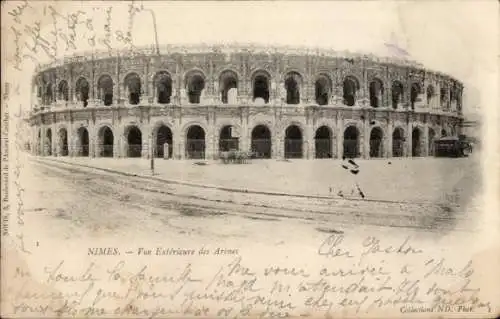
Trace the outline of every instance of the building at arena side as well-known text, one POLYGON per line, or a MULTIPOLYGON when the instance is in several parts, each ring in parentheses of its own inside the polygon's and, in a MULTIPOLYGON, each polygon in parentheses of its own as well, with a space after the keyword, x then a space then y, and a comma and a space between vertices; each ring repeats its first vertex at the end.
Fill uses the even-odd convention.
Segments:
POLYGON ((145 49, 115 52, 94 52, 66 58, 38 68, 33 78, 32 105, 29 121, 32 136, 30 148, 34 154, 46 156, 131 157, 148 158, 152 155, 177 159, 217 159, 222 152, 232 150, 247 152, 257 158, 376 158, 433 156, 433 140, 445 136, 458 136, 462 121, 462 100, 463 84, 450 76, 426 69, 420 64, 402 59, 310 48, 260 47, 251 45, 197 46, 179 46, 169 45, 156 50, 145 49))

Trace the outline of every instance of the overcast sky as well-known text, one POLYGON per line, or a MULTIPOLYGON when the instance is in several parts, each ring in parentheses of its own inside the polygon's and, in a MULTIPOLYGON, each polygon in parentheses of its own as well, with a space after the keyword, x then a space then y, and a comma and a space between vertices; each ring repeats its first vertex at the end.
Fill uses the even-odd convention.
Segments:
MULTIPOLYGON (((416 60, 431 69, 445 72, 463 81, 466 86, 465 99, 465 112, 484 103, 484 97, 491 91, 483 83, 496 81, 498 42, 497 5, 495 1, 421 1, 409 2, 369 1, 357 2, 351 1, 229 2, 176 2, 142 1, 143 8, 155 10, 159 43, 164 44, 241 42, 246 43, 296 45, 366 52, 386 56, 395 54, 385 47, 386 42, 398 46, 410 53, 410 59, 416 60)), ((3 42, 13 43, 13 32, 4 31, 13 26, 22 31, 26 25, 32 26, 39 20, 42 25, 42 36, 52 42, 53 20, 47 5, 53 5, 58 12, 64 15, 81 10, 83 19, 92 18, 94 31, 90 32, 84 22, 80 25, 76 35, 77 51, 89 50, 88 38, 95 34, 97 39, 105 36, 106 8, 112 7, 111 31, 127 31, 129 2, 92 2, 88 1, 56 2, 32 1, 17 22, 2 9, 2 33, 7 32, 7 37, 2 36, 3 42)), ((135 45, 152 45, 154 41, 153 24, 150 11, 142 11, 135 15, 132 39, 135 45)), ((57 56, 71 54, 74 50, 65 50, 64 40, 59 39, 57 56)), ((59 18, 57 27, 68 33, 67 23, 59 18)), ((24 75, 32 70, 33 64, 25 61, 23 71, 24 75)), ((32 39, 26 37, 26 32, 22 32, 21 42, 33 43, 32 39)), ((48 61, 46 54, 40 53, 35 56, 40 61, 48 61)), ((16 2, 9 2, 6 9, 10 12, 16 6, 16 2)), ((113 37, 113 47, 123 46, 113 37)), ((133 6, 140 8, 142 2, 136 1, 133 6)), ((96 47, 105 48, 99 42, 96 47)))

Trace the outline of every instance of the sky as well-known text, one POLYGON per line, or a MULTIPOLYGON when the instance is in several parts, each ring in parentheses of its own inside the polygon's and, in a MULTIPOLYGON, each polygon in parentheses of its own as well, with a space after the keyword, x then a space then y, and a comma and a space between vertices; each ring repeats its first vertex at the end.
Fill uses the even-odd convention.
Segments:
MULTIPOLYGON (((12 43, 7 50, 7 57, 13 57, 17 43, 35 43, 27 27, 36 27, 38 21, 41 27, 40 35, 52 44, 57 37, 57 49, 51 53, 59 57, 92 49, 88 38, 104 39, 106 33, 107 9, 111 8, 109 25, 113 34, 111 44, 113 48, 124 47, 116 38, 116 31, 126 32, 129 24, 129 6, 139 9, 133 18, 132 41, 136 46, 154 45, 154 28, 151 10, 155 13, 159 44, 236 43, 252 43, 266 45, 281 45, 319 47, 368 53, 383 56, 394 56, 395 51, 388 49, 387 44, 401 48, 409 54, 408 58, 422 63, 425 67, 451 75, 464 83, 464 113, 478 112, 485 103, 484 97, 491 93, 491 87, 485 87, 484 83, 497 84, 498 20, 498 7, 495 1, 462 1, 319 1, 267 1, 253 2, 219 1, 191 2, 139 1, 131 2, 119 1, 91 1, 55 2, 31 1, 23 11, 15 8, 23 6, 23 2, 9 1, 2 11, 2 42, 12 43), (57 11, 56 26, 64 34, 71 35, 67 20, 61 18, 77 11, 82 22, 74 32, 76 49, 67 49, 61 36, 53 37, 53 10, 57 11), (92 22, 92 32, 88 26, 88 21, 92 22), (19 31, 17 41, 14 29, 19 31)), ((35 62, 46 62, 51 59, 42 52, 29 52, 31 57, 23 59, 21 75, 25 77, 32 74, 35 62)), ((104 45, 96 41, 95 49, 105 49, 104 45)))

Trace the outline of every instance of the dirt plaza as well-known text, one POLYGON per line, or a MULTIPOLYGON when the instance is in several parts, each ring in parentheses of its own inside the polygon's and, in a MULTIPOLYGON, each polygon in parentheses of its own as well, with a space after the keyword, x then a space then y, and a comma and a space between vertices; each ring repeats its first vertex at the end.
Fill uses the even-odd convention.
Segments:
MULTIPOLYGON (((466 203, 478 190, 480 183, 480 163, 476 155, 469 158, 450 159, 446 158, 412 158, 369 160, 355 159, 358 174, 353 174, 350 170, 351 164, 340 160, 255 160, 248 164, 225 165, 218 161, 182 161, 154 159, 154 178, 211 187, 221 187, 250 192, 267 192, 275 194, 288 194, 310 196, 340 197, 360 199, 359 188, 367 200, 406 202, 442 202, 459 200, 461 205, 466 203)), ((85 158, 80 157, 70 158, 57 157, 57 161, 138 175, 151 176, 151 160, 141 159, 85 158)))

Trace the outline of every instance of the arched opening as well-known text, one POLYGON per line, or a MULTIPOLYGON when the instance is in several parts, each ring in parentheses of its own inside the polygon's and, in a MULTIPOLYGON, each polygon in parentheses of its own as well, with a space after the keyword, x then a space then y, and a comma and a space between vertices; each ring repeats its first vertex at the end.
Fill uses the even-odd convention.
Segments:
POLYGON ((161 158, 165 157, 165 143, 169 144, 168 145, 167 149, 168 153, 168 157, 167 155, 166 158, 172 158, 173 156, 173 135, 171 130, 168 126, 164 125, 163 125, 158 128, 156 135, 156 153, 155 151, 156 156, 161 158))
POLYGON ((457 105, 457 111, 460 112, 462 111, 462 89, 458 88, 456 93, 457 105))
POLYGON ((391 92, 392 94, 392 105, 393 109, 397 109, 402 99, 404 91, 402 83, 398 81, 393 81, 392 86, 391 92))
POLYGON ((172 81, 171 77, 168 72, 164 71, 156 73, 154 80, 154 86, 156 90, 156 102, 159 104, 171 104, 172 86, 172 81))
POLYGON ((142 133, 140 129, 136 126, 132 126, 128 128, 127 137, 128 148, 127 152, 127 156, 130 157, 141 157, 142 149, 142 133))
POLYGON ((286 103, 289 104, 299 104, 300 102, 300 89, 301 81, 302 83, 301 77, 298 73, 294 72, 290 72, 286 75, 285 79, 286 99, 286 103))
POLYGON ((316 130, 315 137, 315 158, 333 158, 332 151, 332 136, 330 128, 326 126, 322 126, 316 130))
POLYGON ((78 156, 89 156, 89 135, 88 130, 84 127, 80 127, 78 130, 79 147, 78 152, 78 156))
POLYGON ((330 79, 327 75, 321 74, 317 79, 315 83, 315 99, 317 104, 320 105, 327 105, 329 102, 331 92, 332 88, 332 83, 330 79))
POLYGON ((302 144, 303 145, 301 129, 295 125, 291 125, 286 129, 285 134, 285 158, 303 158, 302 144))
POLYGON ((446 137, 447 135, 447 131, 443 128, 441 131, 441 137, 446 137))
POLYGON ((397 128, 393 131, 392 140, 392 156, 395 157, 401 157, 403 156, 404 138, 404 133, 402 129, 401 128, 397 128))
POLYGON ((235 128, 229 125, 227 125, 222 128, 220 132, 219 143, 219 152, 227 152, 233 150, 238 150, 239 148, 239 139, 236 135, 235 128))
POLYGON ((435 92, 434 87, 432 85, 428 85, 426 93, 427 105, 430 105, 434 96, 435 92))
POLYGON ((429 140, 428 143, 428 152, 429 156, 434 156, 435 154, 435 150, 434 143, 436 136, 436 135, 435 131, 431 128, 429 128, 428 135, 429 140))
POLYGON ((195 71, 186 76, 186 82, 188 98, 189 103, 194 104, 199 104, 201 100, 202 91, 204 90, 205 86, 205 77, 201 72, 195 71))
POLYGON ((380 127, 376 127, 371 130, 370 139, 370 157, 375 158, 379 158, 384 156, 383 151, 383 132, 381 128, 380 127))
POLYGON ((412 132, 412 157, 417 157, 422 156, 422 149, 421 140, 422 136, 421 132, 419 128, 414 128, 412 132))
POLYGON ((344 132, 344 142, 343 144, 344 148, 343 152, 343 156, 347 158, 355 158, 359 157, 359 134, 358 129, 354 126, 348 126, 344 132))
POLYGON ((205 131, 201 127, 197 125, 193 125, 188 129, 187 134, 186 145, 187 159, 205 159, 205 131))
POLYGON ((259 98, 263 100, 266 104, 267 103, 269 102, 269 87, 270 77, 267 73, 263 72, 259 72, 254 75, 252 83, 253 83, 253 100, 259 99, 259 98))
POLYGON ((370 83, 369 87, 370 105, 371 106, 375 108, 379 107, 379 106, 383 105, 383 93, 384 89, 383 86, 383 82, 379 79, 373 79, 370 83))
POLYGON ((65 128, 61 128, 59 131, 59 142, 60 152, 60 156, 68 156, 69 151, 68 150, 68 138, 67 131, 65 128))
POLYGON ((271 152, 272 146, 271 133, 268 127, 264 125, 258 125, 252 130, 251 141, 251 149, 254 154, 256 158, 271 158, 271 152))
POLYGON ((411 109, 414 110, 415 108, 415 103, 417 102, 419 94, 420 94, 420 85, 417 83, 413 83, 411 87, 410 95, 410 99, 411 109))
POLYGON ((52 85, 51 83, 48 83, 46 87, 45 98, 44 104, 46 105, 50 105, 54 100, 52 85))
POLYGON ((142 90, 141 84, 141 80, 139 75, 135 73, 130 73, 125 77, 124 82, 125 89, 129 104, 133 105, 137 105, 140 103, 140 99, 142 90))
POLYGON ((447 88, 444 87, 440 89, 440 105, 446 107, 447 105, 448 94, 446 93, 448 92, 447 88))
POLYGON ((52 132, 50 128, 46 130, 46 154, 49 156, 53 155, 52 154, 52 132))
POLYGON ((75 87, 77 100, 83 102, 83 106, 86 107, 88 104, 90 87, 88 81, 84 78, 79 78, 77 82, 76 83, 76 89, 75 87))
POLYGON ((62 79, 59 83, 58 90, 58 99, 61 100, 65 101, 69 101, 69 89, 67 81, 63 80, 62 79))
POLYGON ((236 104, 237 101, 238 78, 236 73, 227 69, 226 71, 222 72, 220 76, 219 84, 220 88, 221 100, 223 104, 236 104))
POLYGON ((103 126, 99 131, 99 149, 98 153, 100 157, 113 157, 114 137, 112 130, 107 126, 103 126))
POLYGON ((106 107, 112 105, 113 101, 113 87, 114 85, 111 76, 107 75, 104 75, 99 78, 98 82, 98 86, 99 98, 103 103, 106 107))
POLYGON ((343 100, 345 105, 350 106, 354 106, 356 101, 356 93, 359 87, 359 83, 356 78, 349 76, 344 79, 343 84, 343 100))

